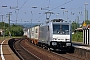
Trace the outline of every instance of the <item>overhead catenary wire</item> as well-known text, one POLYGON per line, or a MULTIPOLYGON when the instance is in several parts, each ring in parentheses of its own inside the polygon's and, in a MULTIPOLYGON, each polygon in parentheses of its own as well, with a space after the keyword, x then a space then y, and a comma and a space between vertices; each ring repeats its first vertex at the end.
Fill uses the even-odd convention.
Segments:
MULTIPOLYGON (((63 4, 55 8, 51 9, 50 8, 50 0, 46 0, 49 2, 48 5, 49 11, 56 9, 66 4, 71 2, 72 1, 74 0, 69 0, 71 1, 66 2, 63 4)), ((18 11, 20 11, 27 2, 29 0, 26 0, 22 5, 19 9, 18 7, 18 11)), ((36 19, 36 20, 41 18, 43 16, 41 16, 36 19)), ((18 6, 18 2, 17 0, 17 4, 18 6)))
POLYGON ((20 9, 22 9, 25 4, 28 0, 26 0, 20 8, 18 6, 18 0, 17 1, 17 8, 15 9, 16 19, 16 25, 17 23, 18 16, 20 9))
MULTIPOLYGON (((68 3, 72 2, 74 0, 71 0, 67 2, 66 2, 59 6, 52 9, 50 9, 50 5, 50 0, 49 1, 48 7, 49 9, 48 11, 51 11, 60 7, 67 4, 68 3)), ((40 18, 43 16, 39 17, 40 18)))
POLYGON ((74 0, 69 0, 71 1, 66 2, 63 4, 54 8, 48 11, 54 10, 62 6, 67 4, 68 3, 72 2, 74 0))
POLYGON ((23 7, 27 2, 29 0, 26 0, 23 5, 19 8, 19 10, 23 8, 23 7))

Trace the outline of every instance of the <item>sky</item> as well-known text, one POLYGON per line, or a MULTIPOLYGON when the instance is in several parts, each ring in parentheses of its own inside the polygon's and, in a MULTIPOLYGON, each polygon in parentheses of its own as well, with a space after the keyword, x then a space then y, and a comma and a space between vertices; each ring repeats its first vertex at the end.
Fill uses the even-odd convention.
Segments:
POLYGON ((1 15, 5 15, 3 17, 3 21, 8 23, 8 18, 7 14, 8 14, 10 13, 10 22, 13 23, 44 23, 47 19, 45 18, 49 18, 49 20, 56 19, 62 19, 67 21, 71 21, 71 22, 73 21, 80 22, 80 23, 84 21, 85 19, 85 7, 86 5, 86 9, 88 12, 88 20, 90 20, 90 0, 0 0, 0 18, 0 22, 2 22, 2 17, 1 15), (8 6, 6 7, 1 7, 3 6, 8 6), (46 14, 45 14, 46 12, 50 12, 46 14), (37 8, 32 8, 35 7, 37 8), (63 8, 65 9, 60 9, 63 8), (9 12, 13 12, 11 13, 9 12), (51 14, 52 13, 54 14, 51 14))

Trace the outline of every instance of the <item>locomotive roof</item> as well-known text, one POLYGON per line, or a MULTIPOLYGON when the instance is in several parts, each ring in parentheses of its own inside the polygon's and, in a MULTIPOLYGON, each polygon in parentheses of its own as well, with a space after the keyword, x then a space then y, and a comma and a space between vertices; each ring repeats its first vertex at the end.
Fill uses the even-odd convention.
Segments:
POLYGON ((70 24, 70 23, 62 19, 55 19, 51 20, 45 21, 47 22, 41 25, 42 26, 49 25, 53 23, 54 24, 70 24))
POLYGON ((65 20, 61 19, 54 19, 50 21, 54 22, 63 22, 65 20))

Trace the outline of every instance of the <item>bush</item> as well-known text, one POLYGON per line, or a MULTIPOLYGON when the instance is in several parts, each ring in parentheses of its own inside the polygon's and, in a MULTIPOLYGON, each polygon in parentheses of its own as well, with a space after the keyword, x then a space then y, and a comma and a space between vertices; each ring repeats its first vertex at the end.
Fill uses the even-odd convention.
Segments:
POLYGON ((83 32, 77 32, 74 34, 72 34, 72 41, 83 42, 83 32))

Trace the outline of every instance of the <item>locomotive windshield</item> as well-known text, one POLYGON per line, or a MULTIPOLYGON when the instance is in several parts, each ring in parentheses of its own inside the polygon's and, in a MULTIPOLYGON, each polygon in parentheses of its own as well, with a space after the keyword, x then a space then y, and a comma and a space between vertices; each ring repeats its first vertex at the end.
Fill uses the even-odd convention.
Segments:
POLYGON ((57 24, 53 24, 53 34, 59 34, 68 35, 69 33, 69 25, 63 25, 57 24))

